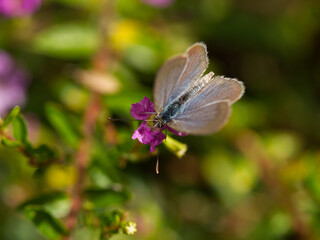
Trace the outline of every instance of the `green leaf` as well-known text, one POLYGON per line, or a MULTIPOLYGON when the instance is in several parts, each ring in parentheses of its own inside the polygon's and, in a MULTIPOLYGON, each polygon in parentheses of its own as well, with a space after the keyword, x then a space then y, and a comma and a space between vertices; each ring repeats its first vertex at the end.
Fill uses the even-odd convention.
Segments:
POLYGON ((45 237, 51 240, 61 239, 62 235, 67 235, 67 231, 65 227, 61 222, 39 207, 34 206, 30 206, 24 210, 25 215, 37 228, 45 237))
POLYGON ((20 108, 21 107, 18 106, 14 107, 4 120, 2 126, 1 124, 1 129, 4 130, 16 117, 19 113, 20 112, 20 108))
POLYGON ((53 57, 68 59, 80 59, 90 57, 98 49, 99 45, 99 41, 97 31, 92 27, 86 26, 79 24, 68 23, 70 24, 65 24, 57 25, 43 31, 35 38, 34 42, 34 46, 35 50, 43 54, 53 57))
POLYGON ((85 194, 89 203, 93 204, 94 207, 109 207, 109 206, 123 203, 127 201, 131 198, 131 194, 126 190, 122 189, 117 190, 111 189, 89 189, 85 191, 85 194))
POLYGON ((106 226, 116 226, 120 225, 121 221, 122 217, 123 219, 124 214, 123 212, 117 209, 115 209, 110 212, 105 212, 100 215, 99 214, 99 219, 100 219, 102 224, 106 226))
MULTIPOLYGON (((110 237, 114 234, 118 234, 121 227, 121 223, 124 217, 124 213, 117 209, 115 209, 110 212, 103 212, 103 213, 98 215, 102 229, 104 233, 103 235, 110 236, 110 237)), ((107 238, 101 238, 104 239, 109 239, 107 238)))
POLYGON ((15 139, 22 142, 23 143, 27 143, 28 141, 28 130, 25 119, 24 119, 22 115, 21 114, 15 117, 13 121, 13 134, 15 139))
POLYGON ((46 204, 60 200, 63 200, 67 198, 67 194, 63 192, 50 192, 52 193, 47 193, 36 197, 32 199, 28 200, 20 205, 17 209, 22 210, 27 207, 37 205, 42 206, 46 204))
POLYGON ((27 208, 31 206, 31 207, 35 207, 35 206, 39 207, 55 217, 65 217, 70 211, 70 199, 66 193, 56 191, 58 192, 52 192, 43 194, 31 199, 26 201, 19 206, 18 210, 22 211, 27 208))
POLYGON ((20 147, 22 145, 20 141, 15 141, 3 138, 1 141, 1 142, 4 146, 13 148, 20 147))
POLYGON ((68 117, 67 114, 65 114, 61 108, 54 104, 47 104, 45 109, 47 118, 48 118, 50 122, 59 134, 66 144, 71 145, 69 146, 76 147, 78 144, 80 139, 80 135, 74 127, 74 125, 70 122, 68 117))
POLYGON ((56 152, 48 146, 43 144, 36 148, 31 147, 33 146, 28 146, 28 151, 36 158, 39 163, 44 162, 50 160, 54 160, 52 159, 56 158, 56 152))

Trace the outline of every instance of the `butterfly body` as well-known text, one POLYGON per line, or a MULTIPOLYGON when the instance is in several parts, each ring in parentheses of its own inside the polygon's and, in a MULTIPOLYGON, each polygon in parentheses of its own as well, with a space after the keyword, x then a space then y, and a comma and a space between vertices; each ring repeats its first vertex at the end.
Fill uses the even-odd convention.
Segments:
POLYGON ((184 54, 168 60, 159 71, 156 78, 154 90, 155 109, 157 113, 154 120, 154 128, 162 128, 167 126, 179 132, 201 135, 209 134, 218 130, 225 124, 230 114, 230 105, 241 97, 244 92, 244 87, 242 83, 236 79, 226 78, 222 76, 213 77, 215 73, 211 72, 202 76, 208 65, 207 51, 204 43, 196 43, 189 48, 184 54))
POLYGON ((183 108, 183 107, 187 101, 198 94, 205 86, 207 82, 203 81, 201 82, 199 81, 192 87, 172 102, 166 105, 164 109, 164 110, 157 114, 156 118, 154 118, 160 122, 161 123, 157 125, 166 125, 176 117, 174 116, 178 116, 183 108))

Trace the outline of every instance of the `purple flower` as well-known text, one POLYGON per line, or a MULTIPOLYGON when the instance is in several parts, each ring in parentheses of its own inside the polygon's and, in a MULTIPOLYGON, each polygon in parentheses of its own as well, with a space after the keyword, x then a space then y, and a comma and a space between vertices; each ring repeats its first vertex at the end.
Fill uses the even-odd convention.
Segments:
POLYGON ((26 73, 20 68, 16 66, 13 60, 9 54, 5 52, 0 50, 0 116, 4 116, 10 109, 16 105, 21 105, 25 102, 26 96, 25 92, 28 82, 26 73))
POLYGON ((131 114, 135 119, 140 120, 145 120, 149 118, 150 116, 155 114, 155 110, 153 104, 148 97, 143 97, 145 98, 138 103, 134 104, 132 104, 131 110, 131 114))
POLYGON ((167 7, 172 4, 174 0, 141 0, 144 2, 149 5, 156 7, 163 8, 167 7))
MULTIPOLYGON (((132 137, 132 139, 138 139, 141 143, 150 145, 150 150, 151 152, 155 151, 155 147, 161 143, 166 137, 166 136, 162 131, 166 129, 167 129, 174 134, 180 136, 185 136, 188 134, 178 132, 170 127, 166 126, 161 129, 154 129, 151 125, 150 127, 146 121, 145 121, 138 127, 140 128, 136 129, 132 137)), ((143 120, 152 119, 155 114, 155 110, 153 104, 150 100, 149 98, 145 97, 139 103, 133 104, 132 103, 131 113, 134 118, 139 120, 143 120)))
POLYGON ((39 8, 41 4, 41 0, 0 0, 0 13, 8 17, 17 17, 22 16, 29 15, 33 13, 39 8))
POLYGON ((137 137, 139 141, 144 144, 150 144, 150 151, 153 152, 155 151, 155 147, 161 143, 166 137, 165 134, 162 133, 161 130, 152 130, 152 128, 147 125, 147 122, 143 122, 139 127, 140 128, 136 129, 132 137, 132 139, 137 139, 137 137))

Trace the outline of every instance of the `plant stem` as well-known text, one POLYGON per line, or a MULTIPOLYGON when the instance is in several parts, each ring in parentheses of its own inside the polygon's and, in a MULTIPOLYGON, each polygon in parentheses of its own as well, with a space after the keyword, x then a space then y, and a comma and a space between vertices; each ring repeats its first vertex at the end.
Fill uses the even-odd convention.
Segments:
MULTIPOLYGON (((74 228, 76 224, 78 215, 81 210, 82 202, 83 201, 82 194, 83 189, 85 181, 85 171, 88 165, 90 158, 90 150, 92 135, 93 135, 94 125, 98 116, 101 107, 100 104, 100 98, 97 94, 93 94, 90 103, 89 103, 84 115, 83 134, 83 138, 79 145, 78 151, 75 156, 75 161, 77 173, 77 179, 73 188, 72 194, 72 198, 71 209, 67 217, 66 224, 70 234, 74 228)), ((69 235, 65 240, 70 240, 73 238, 69 235)))

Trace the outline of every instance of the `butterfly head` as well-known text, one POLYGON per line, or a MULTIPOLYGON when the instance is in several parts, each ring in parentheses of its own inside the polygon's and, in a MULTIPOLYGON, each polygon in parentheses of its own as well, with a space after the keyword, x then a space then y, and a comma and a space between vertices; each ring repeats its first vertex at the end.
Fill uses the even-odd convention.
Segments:
POLYGON ((155 129, 163 129, 166 125, 165 123, 159 115, 156 115, 153 120, 153 123, 152 128, 155 129))

